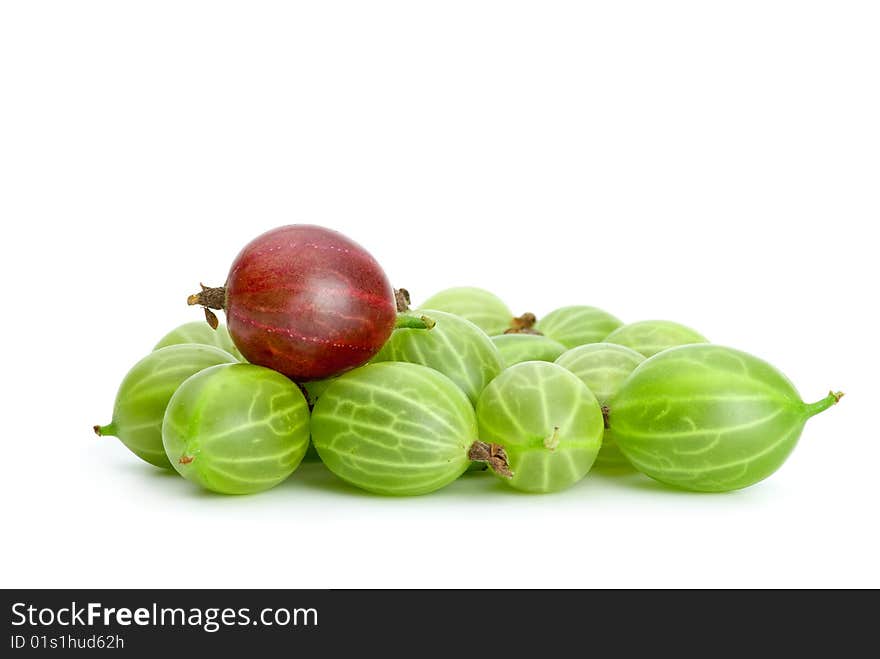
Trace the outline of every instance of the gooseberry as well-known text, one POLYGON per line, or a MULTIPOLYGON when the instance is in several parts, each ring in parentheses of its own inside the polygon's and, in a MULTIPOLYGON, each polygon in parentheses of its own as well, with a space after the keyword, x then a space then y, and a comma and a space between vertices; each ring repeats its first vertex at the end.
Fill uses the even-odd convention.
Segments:
POLYGON ((649 321, 641 321, 625 325, 612 332, 605 338, 605 342, 621 345, 632 349, 646 357, 650 357, 668 348, 691 344, 708 343, 706 338, 694 330, 690 328, 675 322, 662 320, 653 320, 649 321))
POLYGON ((429 331, 405 328, 395 329, 387 343, 375 357, 373 363, 391 361, 415 363, 434 368, 445 375, 463 390, 474 405, 483 389, 502 369, 501 359, 497 349, 491 339, 473 323, 456 315, 432 309, 423 309, 415 312, 431 318, 435 326, 429 331))
POLYGON ((603 432, 603 415, 595 397, 581 380, 564 368, 554 363, 532 361, 517 364, 505 370, 486 387, 478 400, 477 413, 480 439, 472 445, 469 454, 472 460, 483 460, 508 484, 518 490, 539 493, 558 491, 569 487, 580 480, 589 472, 600 448, 603 432))
POLYGON ((210 325, 217 326, 217 320, 211 309, 225 309, 230 336, 248 362, 274 369, 297 381, 322 379, 347 371, 368 361, 384 344, 396 324, 425 327, 423 320, 404 315, 398 318, 395 294, 382 269, 372 256, 358 244, 337 232, 313 225, 289 225, 266 232, 246 245, 234 260, 224 286, 215 288, 203 287, 201 292, 190 296, 187 302, 203 306, 210 325))
POLYGON ((162 468, 171 468, 162 445, 162 424, 167 405, 177 388, 189 377, 209 367, 237 361, 235 357, 216 347, 198 344, 178 344, 157 349, 134 365, 122 381, 115 400, 112 420, 108 425, 94 425, 94 431, 100 436, 116 436, 131 451, 146 462, 162 468))
POLYGON ((226 494, 247 494, 268 490, 286 479, 298 466, 307 448, 309 440, 309 410, 303 394, 296 385, 280 373, 256 365, 239 363, 217 366, 204 370, 186 380, 172 396, 167 408, 163 425, 164 449, 172 465, 183 477, 211 491, 226 494))
POLYGON ((219 324, 215 330, 205 322, 194 321, 179 326, 165 335, 155 346, 154 350, 171 345, 190 343, 216 346, 234 356, 239 361, 245 361, 232 340, 225 325, 219 324))
POLYGON ((491 336, 503 333, 511 327, 513 315, 509 308, 502 300, 492 293, 484 289, 473 287, 455 287, 441 291, 427 299, 420 308, 443 311, 463 318, 473 323, 487 334, 491 336))
POLYGON ((504 368, 526 361, 546 361, 551 362, 555 360, 566 351, 566 347, 558 342, 545 336, 535 334, 519 333, 507 333, 491 337, 499 352, 504 368))
POLYGON ((714 345, 688 345, 667 350, 648 359, 638 366, 609 402, 608 422, 621 451, 638 470, 663 483, 694 491, 719 492, 740 489, 761 481, 776 471, 784 462, 795 446, 807 420, 838 402, 842 394, 832 393, 816 403, 805 404, 790 381, 769 363, 741 351, 714 345))
MULTIPOLYGON (((609 400, 617 391, 623 382, 641 362, 645 360, 644 356, 626 347, 607 343, 595 343, 576 347, 562 354, 555 363, 565 368, 581 379, 596 397, 601 406, 607 406, 609 400)), ((611 469, 619 469, 632 468, 617 446, 613 430, 606 428, 603 436, 602 445, 596 460, 596 466, 611 469)))
POLYGON ((567 306, 555 310, 540 319, 535 326, 536 330, 569 348, 602 341, 607 335, 622 325, 621 321, 612 315, 598 308, 589 306, 567 306))
POLYGON ((312 414, 312 441, 325 465, 340 478, 364 490, 384 495, 417 495, 437 490, 459 477, 469 466, 468 448, 478 435, 474 411, 464 393, 448 378, 436 370, 420 365, 401 362, 387 362, 367 365, 337 378, 318 399, 312 414))

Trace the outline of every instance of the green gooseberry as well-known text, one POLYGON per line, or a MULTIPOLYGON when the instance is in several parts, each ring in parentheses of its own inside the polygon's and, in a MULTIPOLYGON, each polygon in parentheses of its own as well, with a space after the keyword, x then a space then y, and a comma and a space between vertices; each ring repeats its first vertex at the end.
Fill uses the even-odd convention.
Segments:
POLYGON ((474 287, 454 287, 442 291, 427 299, 421 306, 422 308, 447 312, 469 320, 490 336, 500 334, 511 327, 513 315, 508 306, 497 296, 486 290, 474 287))
POLYGON ((650 357, 669 348, 691 344, 708 343, 708 339, 692 329, 676 322, 660 320, 650 320, 637 322, 625 325, 612 332, 605 338, 605 342, 621 345, 632 349, 646 357, 650 357))
POLYGON ((747 487, 768 477, 782 465, 795 446, 807 420, 838 402, 842 394, 834 392, 814 404, 805 404, 790 381, 769 363, 743 352, 715 345, 689 345, 667 350, 648 359, 638 366, 609 402, 609 422, 621 451, 638 470, 661 482, 684 489, 707 492, 723 492, 747 487))
MULTIPOLYGON (((639 353, 626 347, 607 343, 595 343, 576 347, 562 354, 555 363, 567 369, 583 381, 596 397, 601 406, 605 406, 624 381, 645 358, 639 353)), ((613 430, 606 428, 603 436, 602 445, 596 460, 596 467, 614 470, 628 469, 632 468, 617 446, 613 430)))
POLYGON ((483 389, 502 369, 501 357, 492 340, 472 322, 452 314, 432 309, 426 309, 415 312, 429 317, 436 323, 431 330, 396 328, 381 350, 373 359, 373 363, 390 361, 407 362, 431 367, 444 374, 463 390, 474 406, 483 389))
POLYGON ((94 431, 100 436, 116 436, 133 453, 150 464, 167 469, 172 467, 164 451, 162 441, 162 424, 167 405, 176 389, 189 377, 209 367, 236 361, 235 357, 217 347, 199 344, 179 344, 158 349, 139 361, 128 373, 122 381, 115 400, 112 420, 108 425, 94 425, 94 431))
POLYGON ((490 337, 498 349, 504 368, 526 361, 546 361, 551 362, 555 360, 566 351, 566 347, 560 343, 548 337, 535 334, 524 334, 510 333, 490 337))
POLYGON ((205 321, 196 321, 183 324, 166 334, 155 346, 154 350, 172 345, 192 343, 216 346, 232 355, 239 361, 244 362, 245 360, 232 340, 225 325, 219 324, 216 330, 212 329, 205 321))
POLYGON ((468 448, 477 436, 476 420, 473 408, 460 388, 438 371, 421 365, 399 362, 385 362, 365 366, 338 377, 318 400, 312 414, 312 440, 324 464, 341 479, 366 491, 386 495, 419 495, 439 489, 457 479, 469 466, 468 448))
POLYGON ((559 342, 569 349, 581 345, 600 342, 607 336, 622 325, 622 321, 610 314, 598 308, 589 306, 567 306, 555 310, 546 315, 537 322, 534 328, 544 335, 559 342))
POLYGON ((283 375, 270 369, 250 364, 237 363, 217 366, 202 371, 186 380, 172 396, 164 417, 163 438, 165 451, 174 468, 185 478, 209 490, 224 494, 250 494, 270 489, 286 479, 301 462, 309 441, 309 411, 305 398, 297 386, 283 375))
POLYGON ((477 416, 480 440, 472 446, 469 454, 472 459, 486 461, 493 470, 515 489, 536 493, 552 492, 568 488, 583 478, 591 468, 599 451, 603 433, 603 415, 595 396, 579 378, 557 364, 538 361, 517 364, 505 370, 489 384, 480 397, 477 407, 477 416))

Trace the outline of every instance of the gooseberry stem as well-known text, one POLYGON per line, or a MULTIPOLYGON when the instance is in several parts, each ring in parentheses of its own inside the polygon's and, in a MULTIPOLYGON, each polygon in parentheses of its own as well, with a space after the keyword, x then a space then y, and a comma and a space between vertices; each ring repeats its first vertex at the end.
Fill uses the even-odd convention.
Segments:
POLYGON ((202 290, 198 293, 188 296, 187 301, 188 305, 199 305, 209 309, 224 310, 226 303, 226 291, 225 287, 208 287, 203 284, 200 284, 202 290))
POLYGON ((477 440, 473 442, 468 451, 468 458, 473 461, 482 462, 487 463, 495 473, 501 476, 509 478, 513 476, 513 472, 510 469, 507 455, 503 447, 497 444, 484 442, 477 440))
POLYGON ((117 430, 115 424, 112 422, 104 426, 98 425, 93 426, 94 431, 96 435, 101 436, 116 436, 117 430))
POLYGON ((811 404, 807 404, 805 407, 807 415, 807 419, 824 411, 837 404, 844 395, 844 393, 831 391, 826 397, 821 400, 811 404))
POLYGON ((226 304, 226 291, 225 287, 208 287, 201 283, 201 292, 190 295, 187 299, 188 305, 202 305, 204 312, 206 321, 211 328, 215 330, 219 327, 219 321, 216 315, 210 309, 225 310, 226 304))
POLYGON ((408 312, 403 313, 398 313, 395 325, 395 329, 403 328, 429 330, 435 326, 436 322, 430 317, 423 315, 418 315, 408 312))
POLYGON ((399 289, 394 289, 394 293, 397 311, 401 313, 409 311, 410 307, 411 299, 409 291, 403 287, 399 289))
POLYGON ((509 328, 505 330, 504 334, 514 334, 516 333, 542 335, 542 333, 533 327, 537 321, 536 317, 532 312, 527 312, 519 316, 511 319, 511 323, 509 328))
POLYGON ((555 425, 552 434, 545 438, 543 443, 545 447, 551 451, 554 451, 558 446, 560 441, 559 438, 559 427, 555 425))

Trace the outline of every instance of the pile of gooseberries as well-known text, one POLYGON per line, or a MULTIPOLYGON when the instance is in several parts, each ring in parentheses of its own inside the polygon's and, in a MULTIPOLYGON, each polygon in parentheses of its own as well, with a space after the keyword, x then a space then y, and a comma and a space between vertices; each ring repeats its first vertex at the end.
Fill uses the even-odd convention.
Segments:
POLYGON ((663 319, 626 323, 602 309, 584 305, 564 306, 539 317, 529 312, 516 317, 504 301, 480 287, 455 287, 438 292, 413 311, 406 289, 394 289, 377 261, 363 247, 335 231, 312 225, 290 225, 271 230, 247 244, 234 260, 223 286, 204 286, 187 301, 204 309, 205 322, 190 322, 168 332, 125 376, 118 391, 110 423, 93 427, 98 436, 115 436, 142 461, 177 473, 201 488, 223 494, 250 494, 271 489, 293 474, 303 460, 319 461, 349 485, 377 495, 420 495, 448 486, 467 472, 488 472, 516 491, 545 494, 570 488, 596 469, 610 475, 637 471, 671 487, 704 492, 724 492, 751 486, 777 471, 794 448, 808 419, 837 403, 843 394, 835 392, 806 405, 790 381, 770 364, 744 352, 713 344, 691 327, 663 319), (214 311, 225 311, 225 326, 214 311))

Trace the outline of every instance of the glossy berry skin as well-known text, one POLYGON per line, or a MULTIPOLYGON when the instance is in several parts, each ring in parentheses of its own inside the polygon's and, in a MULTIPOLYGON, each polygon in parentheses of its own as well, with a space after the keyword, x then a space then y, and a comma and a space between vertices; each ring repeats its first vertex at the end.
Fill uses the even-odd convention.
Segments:
POLYGON ((396 305, 392 287, 376 260, 360 246, 338 232, 312 225, 289 225, 272 230, 253 240, 237 256, 227 277, 225 306, 228 328, 234 342, 248 362, 274 369, 297 381, 321 379, 342 373, 366 362, 380 349, 392 332, 396 319, 396 305))
POLYGON ((707 492, 722 492, 747 487, 764 479, 780 467, 794 448, 807 419, 835 404, 842 394, 832 394, 815 404, 805 405, 790 381, 771 365, 746 353, 716 345, 689 345, 667 350, 647 360, 637 367, 610 402, 609 422, 622 452, 637 469, 660 482, 684 489, 707 492))
POLYGON ((245 361, 232 340, 224 324, 220 324, 215 330, 203 321, 193 321, 179 326, 164 336, 155 346, 154 350, 172 345, 191 343, 215 346, 234 356, 239 361, 245 361))
POLYGON ((467 450, 478 434, 474 411, 466 396, 452 381, 434 369, 401 361, 367 365, 335 379, 318 400, 312 414, 312 441, 325 465, 340 478, 355 486, 376 494, 391 495, 419 495, 434 491, 452 482, 466 470, 469 464, 467 450))
POLYGON ((603 431, 603 416, 596 398, 581 380, 565 369, 553 363, 535 361, 519 363, 503 371, 481 394, 477 407, 479 437, 482 442, 500 445, 506 452, 512 477, 502 477, 503 481, 515 489, 535 493, 545 493, 566 489, 580 480, 589 472, 600 449, 603 431))
POLYGON ((419 329, 397 328, 372 363, 391 361, 414 363, 434 368, 445 375, 463 390, 474 406, 483 389, 502 369, 501 359, 498 351, 491 339, 474 324, 458 316, 433 309, 421 309, 415 313, 429 316, 435 323, 434 327, 427 331, 419 329))
POLYGON ((283 375, 260 366, 238 363, 209 368, 186 380, 173 395, 166 411, 163 426, 164 449, 174 468, 185 478, 209 490, 224 494, 250 494, 270 489, 284 480, 296 469, 307 449, 309 440, 309 411, 304 396, 296 385, 283 375))
POLYGON ((526 361, 546 361, 551 362, 555 360, 566 351, 566 347, 558 342, 548 337, 534 334, 520 334, 513 333, 498 335, 491 337, 499 352, 504 368, 526 361))
MULTIPOLYGON (((555 363, 565 368, 582 380, 596 397, 601 406, 606 405, 626 379, 639 364, 645 360, 644 356, 626 347, 607 343, 596 343, 576 347, 562 354, 555 363)), ((613 430, 606 428, 603 437, 602 446, 596 460, 596 467, 612 470, 632 470, 631 466, 617 446, 613 430)))
POLYGON ((490 336, 500 334, 511 327, 513 316, 512 312, 502 300, 492 293, 484 289, 473 287, 454 287, 439 292, 426 300, 421 306, 422 308, 442 311, 459 316, 473 323, 490 336))
POLYGON ((95 431, 102 436, 117 436, 126 447, 143 460, 155 466, 170 469, 171 465, 166 456, 162 441, 162 424, 167 405, 173 394, 183 382, 193 375, 205 369, 216 365, 236 362, 235 357, 216 347, 197 344, 179 344, 158 349, 141 360, 128 372, 120 386, 115 401, 112 422, 105 426, 96 426, 95 431))
POLYGON ((708 339, 689 327, 671 321, 657 320, 636 322, 620 327, 605 338, 605 342, 621 345, 632 349, 646 357, 650 357, 669 348, 692 344, 708 343, 708 339))
POLYGON ((612 315, 598 308, 589 306, 567 306, 555 310, 543 317, 536 323, 535 328, 544 335, 570 348, 586 344, 600 342, 610 333, 622 325, 621 321, 612 315))

